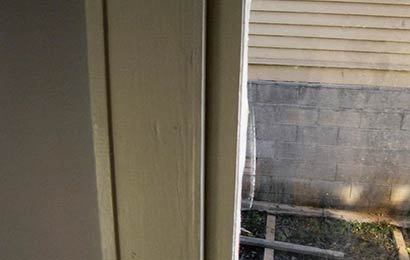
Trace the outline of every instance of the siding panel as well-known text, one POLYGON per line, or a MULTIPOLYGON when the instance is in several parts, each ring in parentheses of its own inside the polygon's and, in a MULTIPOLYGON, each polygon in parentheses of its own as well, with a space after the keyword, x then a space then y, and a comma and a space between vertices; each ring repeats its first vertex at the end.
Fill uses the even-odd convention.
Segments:
POLYGON ((306 37, 328 38, 333 39, 369 40, 376 41, 406 42, 410 42, 410 31, 381 29, 348 28, 340 27, 331 28, 329 27, 324 27, 300 25, 281 25, 259 24, 250 23, 250 30, 251 34, 258 35, 287 36, 294 36, 294 35, 306 37))
POLYGON ((410 87, 410 72, 398 72, 394 71, 387 73, 382 73, 375 70, 334 68, 328 67, 319 68, 312 66, 301 67, 284 65, 257 65, 249 66, 249 71, 250 79, 255 80, 263 80, 270 78, 280 81, 311 82, 323 82, 337 84, 354 84, 374 86, 383 86, 383 85, 395 87, 410 87))
POLYGON ((406 0, 306 0, 254 0, 252 7, 249 43, 249 56, 250 64, 249 75, 250 79, 278 80, 321 81, 327 83, 340 83, 397 86, 406 86, 408 79, 406 72, 410 70, 410 2, 406 0), (277 69, 281 73, 276 73, 273 69, 277 69))
POLYGON ((351 16, 347 20, 345 15, 335 14, 322 14, 298 13, 286 12, 264 11, 253 11, 251 14, 251 23, 261 23, 297 25, 307 25, 330 26, 345 27, 368 28, 395 29, 410 29, 410 18, 381 17, 365 16, 351 16))
POLYGON ((386 17, 410 17, 410 7, 387 4, 358 3, 330 2, 308 1, 283 1, 261 0, 254 0, 252 4, 252 10, 263 11, 277 11, 288 12, 311 13, 336 14, 351 15, 379 16, 386 17))
POLYGON ((249 49, 249 53, 253 58, 292 59, 297 59, 315 61, 334 61, 350 63, 362 63, 385 64, 410 65, 410 55, 395 54, 373 53, 371 54, 358 52, 336 51, 307 50, 289 49, 265 48, 251 47, 249 49))
POLYGON ((352 51, 377 53, 410 54, 410 43, 383 42, 379 42, 363 40, 354 40, 356 41, 348 40, 329 39, 317 38, 306 38, 294 36, 287 37, 275 36, 251 35, 249 42, 250 47, 284 48, 293 49, 320 50, 352 51))

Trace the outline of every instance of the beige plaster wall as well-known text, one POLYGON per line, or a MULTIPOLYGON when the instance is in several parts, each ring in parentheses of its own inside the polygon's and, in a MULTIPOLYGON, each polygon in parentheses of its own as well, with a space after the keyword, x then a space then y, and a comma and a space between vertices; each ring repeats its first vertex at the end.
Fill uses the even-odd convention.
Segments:
POLYGON ((21 0, 5 0, 0 2, 0 191, 0 259, 15 260, 101 260, 95 174, 88 84, 84 6, 84 1, 41 0, 37 1, 21 0))

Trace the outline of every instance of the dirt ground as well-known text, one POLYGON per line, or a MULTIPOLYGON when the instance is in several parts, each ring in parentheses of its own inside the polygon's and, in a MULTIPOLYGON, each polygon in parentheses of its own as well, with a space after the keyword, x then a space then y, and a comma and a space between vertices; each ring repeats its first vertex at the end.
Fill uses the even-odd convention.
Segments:
POLYGON ((402 229, 402 233, 405 241, 406 243, 406 249, 409 254, 410 254, 410 229, 402 229))
MULTIPOLYGON (((241 224, 242 228, 250 232, 250 234, 246 232, 242 232, 241 231, 242 235, 246 235, 259 238, 265 238, 266 220, 266 213, 262 212, 254 211, 242 211, 242 220, 241 224)), ((263 260, 264 249, 256 247, 244 246, 240 246, 240 260, 263 260)))
MULTIPOLYGON (((384 223, 369 224, 365 223, 355 223, 338 220, 323 218, 292 216, 283 216, 279 215, 276 219, 276 240, 338 251, 345 252, 345 260, 393 260, 397 259, 397 252, 394 241, 392 237, 392 227, 384 223)), ((266 214, 262 212, 252 211, 242 213, 242 227, 252 233, 242 235, 246 235, 264 238, 266 218, 266 214)), ((240 253, 240 260, 263 260, 263 249, 242 246, 240 253)), ((323 258, 291 254, 284 252, 275 251, 275 260, 323 260, 323 258)))

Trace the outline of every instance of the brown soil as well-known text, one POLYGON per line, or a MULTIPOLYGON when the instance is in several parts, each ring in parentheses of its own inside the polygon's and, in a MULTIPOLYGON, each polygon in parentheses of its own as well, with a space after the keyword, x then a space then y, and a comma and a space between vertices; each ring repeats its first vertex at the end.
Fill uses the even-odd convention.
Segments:
MULTIPOLYGON (((323 218, 292 216, 282 216, 278 215, 276 219, 276 240, 338 251, 345 252, 345 260, 393 260, 397 259, 397 252, 394 241, 392 237, 392 226, 385 223, 368 224, 366 223, 355 223, 338 220, 323 218)), ((243 212, 243 227, 251 232, 251 236, 263 238, 265 230, 266 214, 255 211, 243 212)), ((247 247, 241 246, 240 260, 263 260, 263 249, 247 247)), ((275 251, 275 260, 323 260, 323 258, 299 255, 283 252, 275 251)))
MULTIPOLYGON (((265 238, 266 218, 266 213, 254 211, 242 211, 242 228, 252 233, 242 232, 242 235, 246 235, 259 238, 265 238)), ((240 245, 240 260, 263 260, 264 249, 256 247, 244 246, 240 245)))

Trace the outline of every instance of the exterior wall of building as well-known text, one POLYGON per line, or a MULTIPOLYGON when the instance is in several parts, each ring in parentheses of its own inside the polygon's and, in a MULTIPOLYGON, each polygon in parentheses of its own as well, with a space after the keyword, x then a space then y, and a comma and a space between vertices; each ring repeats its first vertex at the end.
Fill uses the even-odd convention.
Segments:
POLYGON ((256 130, 257 170, 256 200, 305 205, 369 209, 395 209, 402 212, 410 209, 410 90, 405 88, 392 88, 320 84, 253 81, 249 83, 251 105, 255 112, 256 130))
POLYGON ((391 86, 408 87, 410 76, 410 5, 408 1, 396 0, 392 1, 384 0, 320 0, 253 0, 252 7, 249 42, 249 78, 256 80, 273 80, 315 82, 347 84, 362 84, 378 86, 391 86))

